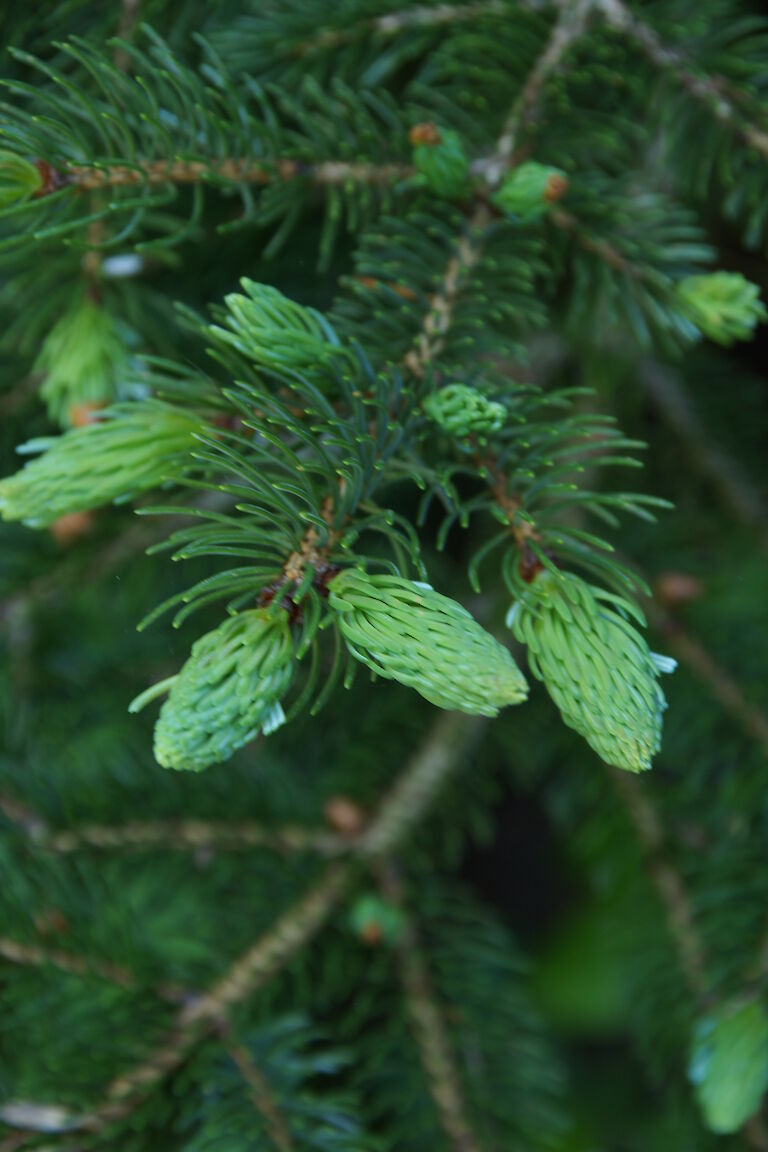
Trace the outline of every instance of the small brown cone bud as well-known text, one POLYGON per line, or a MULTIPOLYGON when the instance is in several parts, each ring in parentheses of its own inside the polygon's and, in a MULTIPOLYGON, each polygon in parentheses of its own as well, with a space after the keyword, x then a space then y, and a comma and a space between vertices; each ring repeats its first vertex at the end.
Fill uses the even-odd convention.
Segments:
POLYGON ((672 608, 701 598, 704 592, 704 587, 702 581, 696 577, 684 572, 674 571, 663 572, 657 579, 655 589, 658 600, 667 607, 672 608))
POLYGON ((360 834, 365 826, 366 818, 364 811, 359 805, 343 796, 336 796, 329 799, 324 808, 325 820, 339 835, 352 838, 360 834))
POLYGON ((68 920, 61 910, 55 907, 43 909, 34 915, 34 924, 37 931, 41 936, 47 936, 52 934, 59 935, 67 934, 70 930, 70 925, 68 920))
POLYGON ((569 185, 568 179, 563 175, 558 173, 550 176, 547 181, 545 186, 543 199, 548 203, 553 203, 559 201, 564 196, 568 189, 569 185))
POLYGON ((442 138, 439 130, 435 124, 430 122, 425 122, 413 126, 410 130, 409 135, 409 142, 414 146, 420 145, 433 146, 440 144, 442 138))
POLYGON ((382 928, 380 924, 372 921, 365 926, 361 931, 360 936, 361 940, 368 946, 376 946, 382 941, 382 928))
POLYGON ((92 424, 96 421, 96 415, 104 406, 96 403, 84 403, 71 406, 68 413, 69 425, 74 428, 86 426, 92 424))
POLYGON ((57 543, 63 546, 68 546, 92 531, 95 521, 94 513, 87 511, 69 513, 59 518, 51 524, 50 531, 57 543))

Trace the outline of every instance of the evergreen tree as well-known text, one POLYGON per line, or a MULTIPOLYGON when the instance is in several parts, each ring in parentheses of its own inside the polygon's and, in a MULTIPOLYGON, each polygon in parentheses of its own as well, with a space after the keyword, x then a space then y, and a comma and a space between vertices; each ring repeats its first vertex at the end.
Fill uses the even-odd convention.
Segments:
POLYGON ((746 0, 478 0, 389 4, 384 0, 47 0, 33 9, 7 4, 0 130, 0 517, 0 909, 0 1149, 214 1152, 630 1152, 768 1148, 760 1107, 768 1081, 766 569, 765 392, 749 343, 762 320, 768 221, 768 20, 746 0), (648 441, 647 468, 634 489, 621 481, 648 441))

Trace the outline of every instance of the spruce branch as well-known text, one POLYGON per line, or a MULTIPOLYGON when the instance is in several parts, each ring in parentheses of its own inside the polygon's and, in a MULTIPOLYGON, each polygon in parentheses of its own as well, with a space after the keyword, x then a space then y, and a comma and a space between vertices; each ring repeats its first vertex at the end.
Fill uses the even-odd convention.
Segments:
POLYGON ((583 36, 588 20, 596 0, 567 0, 561 6, 559 14, 544 50, 535 62, 522 89, 509 114, 497 142, 493 157, 480 167, 490 188, 495 189, 501 182, 506 171, 513 165, 519 138, 535 117, 545 84, 560 68, 564 58, 575 42, 583 36))
POLYGON ((686 632, 670 614, 654 603, 649 603, 648 608, 649 621, 663 637, 670 650, 680 662, 686 665, 696 677, 707 686, 724 711, 731 716, 768 757, 768 719, 763 712, 749 703, 738 683, 729 672, 720 666, 700 641, 686 632))
POLYGON ((449 24, 470 22, 487 15, 502 15, 508 10, 504 0, 478 0, 474 3, 456 4, 447 3, 430 6, 418 6, 408 9, 397 10, 360 21, 352 27, 322 30, 314 37, 297 44, 294 51, 297 56, 304 57, 316 52, 343 45, 372 34, 387 37, 395 37, 415 28, 434 28, 449 24))
POLYGON ((551 222, 563 231, 574 235, 578 244, 587 252, 597 256, 615 271, 635 279, 641 280, 648 276, 648 272, 638 265, 630 261, 610 242, 596 238, 583 231, 578 218, 571 213, 559 208, 553 208, 548 215, 551 222))
POLYGON ((654 406, 678 437, 686 451, 691 464, 709 483, 725 509, 754 531, 762 549, 768 553, 768 519, 762 498, 742 471, 740 464, 712 439, 699 418, 682 382, 674 372, 658 362, 647 362, 640 369, 639 378, 654 406))
POLYGON ((248 1087, 254 1106, 264 1119, 267 1134, 277 1152, 292 1152, 294 1145, 289 1129, 267 1080, 257 1066, 245 1046, 235 1043, 228 1045, 227 1051, 241 1073, 248 1087))
POLYGON ((217 852, 241 852, 263 847, 283 853, 312 851, 328 857, 341 854, 350 846, 345 839, 330 832, 297 826, 273 828, 253 822, 220 822, 189 819, 181 820, 133 822, 121 825, 88 825, 46 833, 35 832, 35 840, 47 851, 65 855, 82 850, 113 851, 142 851, 152 849, 164 851, 194 851, 207 848, 217 852))
MULTIPOLYGON (((511 109, 491 156, 473 165, 473 172, 484 181, 488 191, 495 189, 514 162, 514 155, 519 135, 535 114, 544 84, 551 74, 556 71, 569 48, 582 34, 590 6, 589 0, 578 0, 563 7, 542 53, 535 62, 518 98, 511 109)), ((439 287, 432 297, 430 310, 425 317, 414 347, 404 358, 404 368, 417 379, 422 379, 430 366, 434 365, 445 345, 445 337, 451 327, 460 290, 468 275, 483 255, 486 231, 493 219, 493 210, 483 195, 478 200, 445 268, 439 287)))
POLYGON ((267 185, 302 178, 318 186, 377 185, 393 185, 413 175, 412 166, 393 163, 380 165, 339 161, 327 161, 312 165, 289 159, 277 159, 268 163, 260 163, 250 159, 222 158, 207 163, 200 161, 137 161, 135 165, 71 166, 60 171, 41 161, 39 165, 43 182, 38 199, 65 188, 86 192, 100 189, 148 185, 220 183, 267 185))
MULTIPOLYGON (((51 966, 76 975, 94 975, 125 988, 135 988, 140 986, 139 982, 129 970, 120 965, 87 959, 77 954, 58 949, 53 949, 20 942, 7 937, 0 937, 0 957, 13 964, 37 967, 51 966)), ((188 997, 188 991, 172 984, 163 983, 150 988, 161 998, 176 1004, 188 997)))
POLYGON ((690 898, 681 875, 674 867, 666 851, 666 837, 661 818, 645 787, 632 774, 609 769, 608 774, 633 826, 648 863, 649 871, 665 912, 670 933, 676 949, 682 973, 694 998, 699 1005, 703 1005, 708 988, 706 976, 706 956, 696 925, 690 898))
POLYGON ((331 866, 310 890, 280 917, 274 926, 245 951, 205 993, 187 1002, 180 1010, 172 1029, 146 1059, 108 1085, 103 1101, 76 1122, 76 1128, 95 1132, 128 1114, 154 1087, 181 1065, 190 1051, 204 1036, 228 1027, 229 1012, 282 970, 286 963, 315 937, 341 903, 357 872, 357 860, 375 862, 395 851, 425 816, 448 777, 466 761, 466 754, 482 728, 481 719, 446 712, 440 716, 421 747, 383 801, 378 812, 357 840, 351 840, 354 858, 331 866))
POLYGON ((745 144, 760 153, 762 157, 768 158, 768 132, 758 124, 749 121, 729 96, 727 82, 721 77, 703 75, 693 71, 684 53, 664 43, 651 27, 627 7, 623 0, 593 0, 594 5, 612 26, 630 37, 643 51, 651 62, 662 70, 672 72, 677 80, 691 96, 708 106, 714 116, 719 122, 732 128, 745 144))
POLYGON ((392 861, 382 861, 375 871, 382 894, 397 907, 401 917, 401 926, 394 945, 397 966, 414 1037, 439 1119, 454 1152, 479 1152, 480 1146, 469 1121, 466 1103, 443 1015, 437 1001, 427 961, 420 943, 416 922, 407 909, 403 887, 396 864, 392 861))

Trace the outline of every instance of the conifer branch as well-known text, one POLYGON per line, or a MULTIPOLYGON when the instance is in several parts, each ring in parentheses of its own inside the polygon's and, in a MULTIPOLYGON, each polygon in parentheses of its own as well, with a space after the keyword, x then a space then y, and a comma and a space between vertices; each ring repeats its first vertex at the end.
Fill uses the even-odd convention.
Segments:
POLYGON ((455 23, 470 22, 487 15, 504 14, 509 8, 502 0, 478 0, 474 3, 458 4, 443 4, 399 10, 362 20, 349 28, 328 29, 322 30, 315 36, 296 45, 293 51, 297 57, 304 58, 317 52, 335 48, 372 35, 395 37, 409 30, 421 28, 433 28, 455 23))
POLYGON ((402 844, 414 827, 423 819, 448 776, 465 760, 471 748, 479 738, 485 722, 481 717, 445 711, 436 721, 427 739, 408 767, 383 801, 377 813, 357 842, 355 850, 357 855, 368 860, 385 857, 402 844))
POLYGON ((264 1120, 267 1134, 277 1152, 292 1152, 294 1144, 286 1122, 279 1109, 277 1102, 266 1078, 257 1067, 246 1048, 239 1044, 230 1044, 227 1050, 249 1088, 250 1096, 255 1107, 264 1120))
POLYGON ((747 701, 737 681, 716 662, 700 641, 685 632, 669 613, 652 603, 647 606, 650 623, 663 635, 667 645, 675 657, 689 668, 698 679, 705 683, 725 712, 732 716, 768 757, 768 717, 747 701))
MULTIPOLYGON (((77 1128, 94 1132, 130 1113, 153 1087, 182 1064, 188 1052, 205 1035, 227 1025, 229 1011, 280 972, 287 962, 314 938, 340 904, 356 873, 355 860, 331 866, 315 885, 277 920, 276 924, 243 953, 208 991, 186 1004, 179 1012, 172 1030, 143 1062, 111 1082, 103 1102, 77 1122, 77 1128)), ((443 712, 381 806, 377 816, 354 844, 355 856, 368 861, 378 860, 397 849, 427 812, 449 775, 464 763, 469 746, 482 729, 482 719, 443 712)))
POLYGON ((666 839, 660 815, 651 800, 647 789, 630 773, 609 769, 609 776, 626 810, 648 862, 651 877, 661 900, 684 978, 696 1001, 702 1003, 707 992, 706 959, 704 948, 697 929, 690 899, 681 876, 665 853, 666 839))
POLYGON ((454 1152, 479 1152, 480 1146, 471 1128, 458 1072, 451 1048, 444 1016, 437 1002, 427 962, 422 950, 416 925, 405 906, 403 889, 395 864, 386 861, 377 871, 380 888, 384 896, 398 907, 404 919, 395 944, 395 954, 402 988, 420 1058, 440 1121, 454 1152))
POLYGON ((582 37, 595 0, 565 0, 544 50, 535 62, 517 100, 511 109, 497 143, 493 157, 483 165, 484 176, 491 189, 496 188, 500 183, 506 171, 513 165, 515 153, 520 135, 529 125, 535 116, 544 85, 559 68, 565 56, 573 44, 582 37))
POLYGON ((678 50, 664 43, 653 29, 629 9, 622 0, 595 0, 595 5, 612 26, 628 35, 643 51, 652 63, 661 69, 673 71, 677 80, 691 96, 709 106, 718 121, 733 128, 745 144, 768 159, 768 130, 746 120, 727 94, 728 83, 721 78, 702 75, 692 71, 684 54, 678 50))
POLYGON ((553 208, 549 214, 549 220, 562 230, 573 234, 578 244, 586 251, 597 256, 615 271, 641 281, 648 274, 641 267, 631 262, 611 243, 591 236, 581 230, 579 221, 573 214, 558 208, 553 208))
MULTIPOLYGON (((474 166, 474 170, 485 182, 487 191, 492 191, 515 162, 515 155, 520 135, 534 118, 544 85, 551 75, 557 71, 569 49, 584 33, 595 0, 565 0, 543 51, 535 62, 524 85, 507 118, 492 155, 474 166)), ((430 311, 425 317, 415 345, 404 358, 404 368, 418 379, 422 379, 443 350, 446 336, 451 327, 460 290, 468 274, 481 258, 484 248, 486 230, 494 217, 485 193, 477 198, 474 210, 446 266, 440 286, 432 298, 430 311)), ((516 543, 522 548, 536 532, 530 524, 516 525, 515 517, 522 501, 510 490, 506 476, 492 455, 485 452, 480 464, 498 506, 504 514, 516 543)), ((568 215, 560 226, 571 226, 572 218, 568 215)))
MULTIPOLYGON (((117 35, 119 41, 132 42, 138 20, 142 0, 121 0, 121 6, 120 17, 117 35)), ((130 67, 130 56, 124 48, 118 45, 114 50, 113 59, 116 66, 123 71, 128 71, 130 67)))
POLYGON ((44 161, 38 161, 43 183, 37 197, 43 197, 64 188, 85 192, 108 188, 148 185, 219 183, 265 185, 302 178, 322 187, 351 184, 370 185, 394 184, 413 175, 412 166, 393 163, 382 165, 337 161, 327 161, 313 165, 290 159, 277 160, 261 163, 249 158, 224 158, 209 162, 159 160, 127 166, 118 164, 100 166, 74 165, 59 172, 44 161))
POLYGON ((181 820, 133 822, 121 825, 87 825, 36 836, 46 851, 67 854, 84 849, 136 851, 155 849, 166 851, 194 851, 204 848, 220 852, 241 852, 263 847, 280 852, 300 852, 311 851, 330 856, 343 853, 350 846, 343 838, 325 830, 291 826, 272 828, 253 822, 232 823, 190 819, 181 820))
MULTIPOLYGON (((581 36, 591 4, 589 0, 578 0, 563 7, 544 50, 535 63, 507 118, 492 155, 474 165, 473 171, 484 180, 488 190, 496 188, 509 168, 513 166, 515 150, 520 133, 533 117, 545 82, 558 67, 571 44, 581 36)), ((406 355, 403 362, 405 369, 418 379, 422 379, 443 350, 446 336, 451 327, 459 293, 467 276, 482 256, 486 230, 494 217, 485 196, 479 198, 443 274, 440 285, 431 300, 431 308, 425 317, 414 347, 406 355)))
MULTIPOLYGON (((125 988, 136 988, 140 986, 134 975, 121 965, 86 959, 81 956, 58 949, 51 949, 19 942, 7 937, 0 937, 0 957, 16 965, 38 967, 51 966, 73 974, 85 976, 94 975, 125 988)), ((187 996, 188 992, 173 984, 161 984, 151 988, 161 999, 177 1003, 187 996)))
POLYGON ((754 530, 763 551, 768 552, 768 519, 761 496, 742 472, 740 465, 708 436, 679 378, 659 363, 649 363, 643 366, 639 374, 641 382, 654 405, 676 434, 687 451, 691 463, 699 473, 709 481, 723 506, 740 521, 754 530))
POLYGON ((46 823, 42 817, 30 807, 7 792, 1 792, 0 797, 0 812, 12 823, 23 829, 31 839, 36 840, 46 833, 46 823))

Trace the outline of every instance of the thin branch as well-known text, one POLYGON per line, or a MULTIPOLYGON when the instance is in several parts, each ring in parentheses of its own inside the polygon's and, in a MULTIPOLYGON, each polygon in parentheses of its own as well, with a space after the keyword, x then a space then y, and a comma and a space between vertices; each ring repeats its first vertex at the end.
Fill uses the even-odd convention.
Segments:
POLYGON ((296 56, 303 57, 372 36, 394 37, 412 29, 441 27, 452 23, 471 22, 486 15, 503 14, 509 11, 509 6, 501 0, 480 0, 476 3, 460 4, 442 4, 433 6, 415 7, 365 19, 348 28, 322 30, 315 36, 300 43, 294 47, 293 52, 296 56))
POLYGON ((357 840, 355 853, 364 859, 374 859, 387 856, 405 840, 415 826, 423 819, 449 775, 463 762, 480 735, 486 723, 483 718, 445 711, 437 720, 427 740, 385 799, 368 827, 357 840))
POLYGON ((650 622, 664 637, 673 655, 688 667, 709 689, 722 708, 737 721, 768 757, 768 719, 762 712, 747 701, 737 681, 715 661, 704 646, 680 627, 671 615, 651 602, 647 607, 650 622))
POLYGON ((446 266, 439 288, 432 298, 430 311, 425 317, 414 347, 407 353, 403 360, 404 368, 417 379, 422 379, 431 365, 435 362, 445 346, 445 339, 452 325, 459 292, 468 274, 481 258, 483 250, 483 234, 492 220, 491 211, 485 202, 479 201, 446 266))
MULTIPOLYGON (((83 976, 94 975, 125 988, 138 988, 139 984, 134 975, 120 965, 86 959, 81 956, 56 949, 49 949, 19 942, 7 937, 0 937, 0 957, 17 965, 37 967, 52 966, 74 974, 83 976)), ((169 984, 163 984, 150 989, 163 999, 176 1003, 184 1000, 189 994, 188 990, 169 984)))
MULTIPOLYGON (((244 1000, 281 971, 290 959, 316 936, 342 901, 356 873, 356 861, 351 859, 342 864, 333 864, 303 897, 279 917, 275 925, 246 950, 205 993, 185 1004, 162 1043, 142 1062, 110 1083, 104 1101, 89 1113, 76 1119, 75 1127, 93 1132, 130 1113, 152 1088, 180 1066, 193 1046, 205 1035, 226 1024, 229 1010, 244 1000)), ((394 851, 425 816, 450 774, 462 763, 470 743, 476 739, 484 721, 446 712, 440 716, 420 750, 410 761, 366 831, 352 844, 355 857, 373 861, 394 851)))
POLYGON ((768 158, 768 132, 763 128, 744 119, 740 111, 727 95, 728 83, 723 78, 701 75, 691 70, 690 63, 682 52, 664 43, 653 29, 638 17, 620 0, 593 0, 595 6, 612 26, 632 38, 656 67, 673 71, 677 80, 691 96, 709 106, 716 119, 732 128, 741 138, 745 144, 759 152, 762 156, 768 158))
POLYGON ((536 61, 518 97, 509 114, 497 143, 493 157, 483 166, 485 179, 491 189, 497 187, 507 170, 512 166, 519 138, 535 117, 544 85, 559 68, 570 47, 582 37, 596 0, 577 0, 563 5, 546 46, 536 61))
POLYGON ((339 185, 350 183, 370 185, 396 183, 413 175, 414 170, 411 166, 394 163, 380 165, 349 162, 329 161, 313 165, 290 159, 277 159, 267 163, 246 159, 226 158, 210 162, 196 161, 149 161, 130 166, 120 165, 106 165, 102 166, 74 165, 61 171, 54 169, 44 161, 37 161, 44 181, 38 196, 43 197, 65 187, 80 191, 141 185, 196 184, 205 182, 265 185, 304 177, 319 186, 339 185))
POLYGON ((120 825, 87 825, 35 837, 47 851, 66 854, 84 849, 138 851, 149 849, 172 851, 193 851, 203 848, 226 852, 238 852, 263 847, 282 852, 312 851, 329 856, 340 854, 348 849, 350 842, 325 830, 291 826, 273 829, 253 822, 233 823, 188 819, 181 820, 133 822, 120 825))
POLYGON ((762 497, 743 473, 738 462, 726 454, 709 436, 696 413, 678 377, 660 363, 648 363, 641 368, 639 378, 652 402, 682 442, 695 469, 708 480, 724 507, 743 523, 754 530, 763 551, 768 552, 768 518, 762 497))
POLYGON ((229 1054, 240 1072, 250 1091, 251 1099, 256 1109, 264 1120, 267 1135, 277 1152, 292 1152, 294 1145, 287 1123, 281 1113, 270 1086, 266 1078, 256 1066, 247 1049, 243 1045, 231 1044, 228 1049, 229 1054))
POLYGON ((385 897, 398 906, 402 916, 402 925, 395 946, 395 953, 404 996, 420 1058, 440 1121, 454 1152, 479 1152, 480 1147, 469 1122, 467 1109, 444 1018, 436 998, 427 962, 421 947, 416 924, 406 910, 402 886, 395 865, 388 864, 378 869, 379 885, 385 897))
POLYGON ((573 234, 576 241, 584 250, 597 256, 615 271, 638 280, 650 278, 648 272, 630 261, 613 245, 608 241, 596 238, 581 230, 579 220, 571 213, 559 208, 549 210, 548 219, 562 230, 573 234))
MULTIPOLYGON (((121 0, 120 7, 120 14, 117 35, 118 40, 129 44, 133 39, 139 16, 141 0, 121 0)), ((125 72, 130 71, 131 57, 126 49, 119 45, 113 51, 113 61, 116 67, 125 72)))
MULTIPOLYGON (((458 297, 469 273, 482 257, 486 231, 493 218, 492 210, 483 198, 478 200, 447 264, 439 287, 431 300, 431 308, 425 317, 414 347, 404 356, 403 367, 418 379, 422 379, 443 350, 446 337, 452 325, 458 297)), ((535 63, 507 118, 492 155, 473 166, 473 171, 484 180, 489 191, 495 188, 512 165, 519 135, 534 115, 544 83, 558 67, 571 44, 581 36, 593 0, 580 0, 562 9, 545 48, 535 63)))
POLYGON ((608 769, 611 781, 627 812, 647 859, 651 876, 664 908, 669 929, 676 948, 681 970, 690 990, 699 1004, 704 1002, 707 989, 705 952, 695 922, 692 906, 682 878, 669 859, 665 850, 665 837, 661 819, 646 789, 634 775, 618 769, 608 769))

